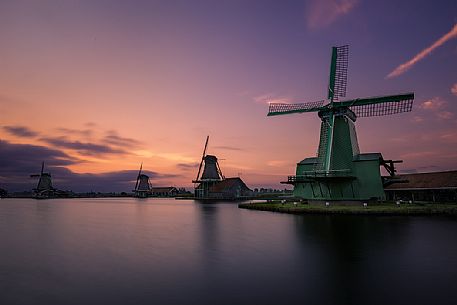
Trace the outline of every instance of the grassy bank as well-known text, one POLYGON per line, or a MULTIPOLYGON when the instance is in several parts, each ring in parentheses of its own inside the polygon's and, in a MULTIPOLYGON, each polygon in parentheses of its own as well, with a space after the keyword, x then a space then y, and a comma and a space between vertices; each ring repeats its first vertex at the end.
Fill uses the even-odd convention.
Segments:
POLYGON ((398 205, 394 203, 371 204, 365 207, 363 205, 357 206, 339 206, 337 205, 325 206, 302 204, 287 203, 283 204, 279 202, 266 202, 262 203, 247 203, 239 204, 239 208, 295 214, 327 214, 370 215, 457 215, 457 204, 411 204, 405 203, 398 205))

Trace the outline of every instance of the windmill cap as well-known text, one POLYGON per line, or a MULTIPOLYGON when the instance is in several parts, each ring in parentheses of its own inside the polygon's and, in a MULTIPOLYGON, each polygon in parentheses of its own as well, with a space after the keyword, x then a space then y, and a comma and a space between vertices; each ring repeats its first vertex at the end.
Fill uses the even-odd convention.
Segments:
POLYGON ((206 163, 207 162, 215 162, 217 161, 217 157, 213 155, 206 155, 204 159, 206 163))

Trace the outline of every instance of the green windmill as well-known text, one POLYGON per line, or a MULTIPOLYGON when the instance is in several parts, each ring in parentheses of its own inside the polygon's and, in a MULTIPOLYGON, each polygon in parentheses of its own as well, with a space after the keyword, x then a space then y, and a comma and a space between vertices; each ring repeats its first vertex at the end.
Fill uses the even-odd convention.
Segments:
POLYGON ((332 47, 328 96, 328 102, 322 101, 296 104, 270 103, 268 116, 291 114, 296 113, 317 112, 321 120, 320 138, 317 157, 306 158, 297 164, 296 176, 289 176, 287 181, 281 182, 294 185, 294 195, 312 202, 324 202, 329 201, 352 202, 371 200, 381 200, 385 199, 384 186, 396 182, 395 169, 395 164, 403 161, 384 160, 380 153, 360 153, 354 124, 357 118, 389 115, 411 111, 414 97, 413 93, 339 101, 339 97, 345 97, 347 81, 348 53, 348 46, 332 47), (381 166, 385 167, 390 176, 386 177, 381 176, 381 166))

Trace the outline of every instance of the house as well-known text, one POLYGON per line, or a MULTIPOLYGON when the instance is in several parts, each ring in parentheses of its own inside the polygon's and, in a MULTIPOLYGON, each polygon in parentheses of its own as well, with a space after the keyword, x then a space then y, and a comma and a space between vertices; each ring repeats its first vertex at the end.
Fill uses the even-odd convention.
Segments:
POLYGON ((151 189, 150 190, 153 197, 172 197, 176 196, 179 192, 177 188, 175 187, 169 186, 171 187, 151 187, 151 189))
MULTIPOLYGON (((253 193, 242 180, 241 178, 237 177, 231 178, 226 178, 220 181, 215 182, 209 186, 208 193, 205 199, 218 199, 231 200, 244 198, 248 197, 253 196, 253 193)), ((197 189, 200 187, 203 185, 200 185, 197 189)))
POLYGON ((434 172, 428 173, 419 173, 399 175, 401 179, 408 181, 404 183, 398 183, 387 186, 385 190, 387 200, 404 200, 436 202, 457 202, 457 170, 455 171, 434 172))

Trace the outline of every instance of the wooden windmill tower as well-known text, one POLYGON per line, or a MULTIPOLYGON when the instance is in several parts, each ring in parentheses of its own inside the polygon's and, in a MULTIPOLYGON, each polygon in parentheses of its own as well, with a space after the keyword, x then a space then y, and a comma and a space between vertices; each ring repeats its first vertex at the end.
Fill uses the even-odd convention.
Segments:
POLYGON ((34 178, 38 177, 39 179, 36 188, 33 189, 35 198, 47 198, 54 195, 54 193, 56 190, 52 185, 51 175, 50 173, 46 173, 45 174, 44 169, 45 164, 43 160, 40 174, 32 174, 30 177, 34 178))
POLYGON ((209 136, 207 136, 203 152, 196 179, 192 181, 195 184, 197 184, 195 188, 195 197, 200 198, 204 198, 208 197, 208 193, 211 186, 225 179, 220 168, 217 157, 213 155, 208 155, 206 154, 209 138, 209 136), (201 174, 201 171, 204 163, 203 171, 201 174))
POLYGON ((136 197, 141 198, 145 198, 149 196, 151 192, 151 189, 149 180, 149 176, 142 174, 142 164, 144 163, 141 163, 140 169, 136 180, 135 189, 133 190, 135 198, 136 197))
POLYGON ((413 93, 339 101, 339 97, 345 97, 347 80, 348 54, 348 46, 332 47, 332 53, 327 101, 320 101, 309 103, 292 104, 276 103, 270 103, 268 116, 282 115, 296 113, 317 112, 321 120, 320 138, 317 157, 307 158, 298 163, 295 176, 289 176, 285 183, 294 185, 294 195, 312 201, 357 201, 374 199, 381 200, 385 198, 380 166, 385 166, 391 176, 395 175, 394 163, 402 161, 383 160, 381 153, 374 153, 364 154, 360 153, 354 124, 357 118, 389 115, 411 111, 414 97, 413 93))

